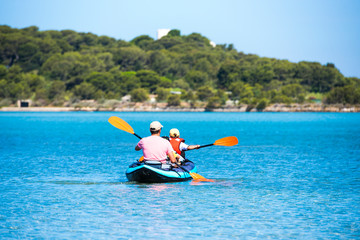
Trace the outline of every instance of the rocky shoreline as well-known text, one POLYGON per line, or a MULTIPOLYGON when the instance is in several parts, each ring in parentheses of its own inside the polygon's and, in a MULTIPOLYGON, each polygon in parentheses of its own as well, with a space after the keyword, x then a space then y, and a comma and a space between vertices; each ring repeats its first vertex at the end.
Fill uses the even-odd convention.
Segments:
POLYGON ((247 105, 243 105, 238 107, 227 107, 212 109, 208 109, 200 107, 196 108, 184 107, 162 107, 151 105, 138 105, 132 106, 111 108, 107 107, 4 107, 0 108, 0 112, 72 112, 76 111, 91 112, 160 112, 360 112, 360 106, 333 105, 315 104, 274 104, 268 106, 264 109, 260 111, 255 108, 251 108, 247 105))

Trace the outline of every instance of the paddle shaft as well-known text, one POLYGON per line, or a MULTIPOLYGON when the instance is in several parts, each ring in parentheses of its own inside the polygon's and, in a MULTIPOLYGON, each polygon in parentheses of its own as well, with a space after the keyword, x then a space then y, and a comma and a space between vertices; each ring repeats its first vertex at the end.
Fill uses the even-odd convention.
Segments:
POLYGON ((194 179, 194 178, 190 172, 186 169, 182 167, 182 166, 177 163, 175 163, 177 166, 186 172, 194 179))
POLYGON ((141 137, 135 133, 133 133, 134 135, 140 139, 142 139, 142 137, 141 137))
POLYGON ((211 144, 203 145, 197 148, 184 150, 182 151, 188 151, 202 148, 212 146, 215 144, 213 143, 211 144))
POLYGON ((175 163, 177 166, 186 172, 190 174, 190 172, 177 163, 175 163))
POLYGON ((208 145, 203 145, 196 149, 198 149, 206 147, 213 146, 215 144, 206 144, 208 145))

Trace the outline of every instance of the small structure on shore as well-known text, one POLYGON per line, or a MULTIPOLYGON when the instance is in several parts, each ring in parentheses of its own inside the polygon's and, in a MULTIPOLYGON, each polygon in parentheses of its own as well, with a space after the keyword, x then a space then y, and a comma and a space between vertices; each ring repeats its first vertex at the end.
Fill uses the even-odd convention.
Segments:
POLYGON ((18 100, 17 102, 17 106, 20 108, 27 107, 31 107, 32 101, 29 99, 25 100, 18 100))
POLYGON ((171 93, 170 94, 180 95, 183 93, 181 91, 177 91, 173 90, 169 92, 171 93))
POLYGON ((126 95, 121 98, 121 102, 126 103, 132 102, 131 101, 131 96, 130 95, 126 95))

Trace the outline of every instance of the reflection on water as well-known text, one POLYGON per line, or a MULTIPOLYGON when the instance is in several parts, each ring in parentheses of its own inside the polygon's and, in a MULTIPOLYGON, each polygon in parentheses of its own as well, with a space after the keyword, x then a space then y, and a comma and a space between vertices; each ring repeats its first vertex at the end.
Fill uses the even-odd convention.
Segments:
POLYGON ((173 183, 141 183, 128 181, 118 182, 97 182, 75 181, 68 180, 52 181, 35 181, 34 183, 52 184, 65 185, 127 185, 133 187, 142 188, 146 188, 150 190, 159 191, 167 190, 171 188, 176 188, 180 186, 184 188, 184 185, 196 186, 200 186, 208 184, 217 184, 223 186, 233 186, 239 183, 243 179, 211 179, 215 182, 202 181, 192 180, 192 181, 173 183))
POLYGON ((72 181, 67 181, 61 180, 63 181, 55 181, 41 182, 41 181, 38 183, 48 183, 52 184, 69 185, 114 185, 125 184, 129 184, 129 182, 90 182, 72 181))
POLYGON ((360 230, 360 139, 360 114, 308 113, 279 114, 267 113, 114 113, 0 113, 0 192, 2 197, 0 207, 0 239, 182 239, 187 238, 204 239, 358 239, 360 230), (174 127, 179 127, 188 144, 207 144, 226 136, 238 136, 239 145, 232 147, 215 146, 188 152, 187 157, 196 163, 200 175, 216 182, 200 182, 192 181, 175 183, 143 184, 126 181, 125 170, 129 164, 141 156, 133 150, 138 138, 114 128, 106 120, 113 114, 127 120, 139 135, 146 136, 149 121, 161 120, 165 132, 174 127))

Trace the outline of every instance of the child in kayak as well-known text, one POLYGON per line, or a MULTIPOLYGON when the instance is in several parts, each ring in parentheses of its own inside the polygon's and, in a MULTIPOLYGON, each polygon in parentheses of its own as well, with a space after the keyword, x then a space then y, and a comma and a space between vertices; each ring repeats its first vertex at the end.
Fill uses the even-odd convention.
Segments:
POLYGON ((169 140, 172 147, 176 152, 179 155, 175 158, 179 158, 181 162, 182 161, 185 159, 185 151, 188 150, 197 149, 201 146, 199 145, 189 145, 185 144, 185 140, 182 138, 180 138, 180 133, 178 129, 174 128, 170 130, 169 135, 169 140))

